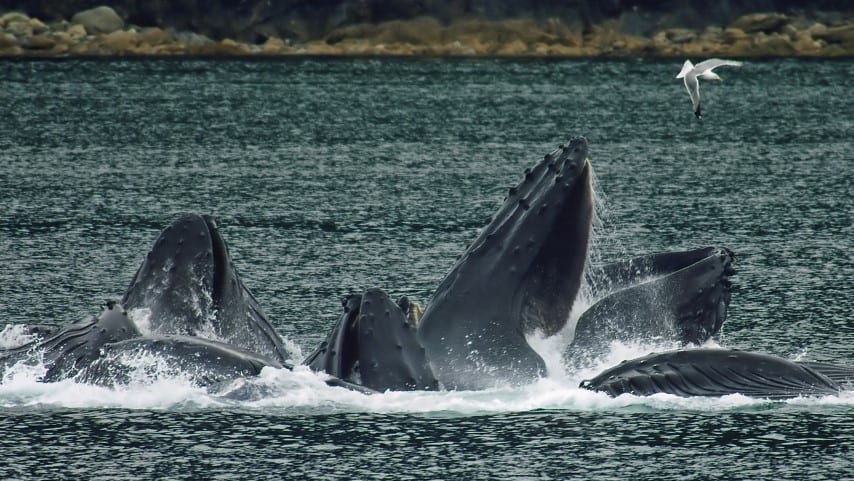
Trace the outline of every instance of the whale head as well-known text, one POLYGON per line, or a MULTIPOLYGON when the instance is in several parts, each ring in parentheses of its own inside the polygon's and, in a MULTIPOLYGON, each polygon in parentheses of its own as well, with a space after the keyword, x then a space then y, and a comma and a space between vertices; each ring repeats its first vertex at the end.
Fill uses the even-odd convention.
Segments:
POLYGON ((534 167, 525 171, 523 180, 511 189, 502 206, 452 268, 435 292, 425 311, 419 327, 419 336, 440 382, 451 388, 480 388, 502 383, 518 384, 528 382, 544 373, 544 362, 526 343, 525 336, 537 330, 549 335, 556 333, 565 325, 582 280, 593 216, 591 168, 587 159, 587 141, 578 136, 546 156, 534 167))

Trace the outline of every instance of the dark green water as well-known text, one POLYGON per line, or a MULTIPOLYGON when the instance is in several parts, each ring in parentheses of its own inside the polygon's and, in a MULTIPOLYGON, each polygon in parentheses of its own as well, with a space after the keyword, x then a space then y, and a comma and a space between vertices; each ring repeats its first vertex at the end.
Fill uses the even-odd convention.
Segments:
MULTIPOLYGON (((854 76, 854 61, 751 61, 739 69, 720 70, 724 84, 703 83, 704 119, 696 122, 678 72, 682 62, 302 60, 279 62, 143 61, 0 62, 0 325, 23 323, 64 324, 94 313, 104 299, 120 296, 157 234, 182 211, 214 213, 242 275, 281 334, 295 344, 294 356, 310 351, 327 333, 345 293, 374 285, 424 301, 524 169, 571 135, 586 135, 602 198, 604 225, 596 239, 596 255, 602 259, 713 244, 727 246, 737 253, 736 288, 719 345, 810 359, 854 363, 854 115, 854 98, 845 87, 854 76)), ((530 388, 477 393, 390 393, 371 397, 328 387, 309 373, 266 372, 247 386, 268 394, 256 402, 222 400, 174 380, 115 391, 66 383, 42 386, 34 373, 19 373, 0 382, 0 479, 851 479, 854 475, 854 395, 773 403, 736 397, 704 400, 609 398, 574 389, 583 373, 559 373, 530 388)), ((648 352, 658 346, 629 346, 614 351, 611 361, 648 352)))

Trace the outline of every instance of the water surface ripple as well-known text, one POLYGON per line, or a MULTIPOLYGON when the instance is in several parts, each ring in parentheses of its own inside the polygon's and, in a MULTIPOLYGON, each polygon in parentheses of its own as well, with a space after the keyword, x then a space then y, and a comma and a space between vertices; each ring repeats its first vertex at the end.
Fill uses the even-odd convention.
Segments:
MULTIPOLYGON (((597 258, 611 258, 718 243, 736 251, 738 273, 729 319, 718 342, 724 346, 818 360, 854 361, 854 226, 854 116, 854 97, 845 92, 843 79, 854 78, 854 61, 757 60, 723 73, 724 83, 703 83, 704 119, 696 122, 678 73, 682 61, 316 60, 223 62, 185 59, 156 61, 1 61, 0 80, 0 324, 64 324, 97 312, 101 300, 120 296, 159 231, 183 211, 214 213, 241 273, 280 333, 306 352, 318 344, 338 315, 340 295, 374 286, 424 301, 524 170, 560 142, 578 133, 587 136, 604 206, 604 225, 596 240, 597 258)), ((854 397, 773 403, 735 398, 701 401, 608 399, 580 394, 570 382, 492 393, 386 394, 367 400, 317 387, 312 382, 268 372, 259 387, 274 392, 265 402, 244 403, 215 399, 187 386, 157 385, 116 393, 69 384, 41 386, 25 373, 0 385, 0 479, 847 479, 854 473, 854 397)))

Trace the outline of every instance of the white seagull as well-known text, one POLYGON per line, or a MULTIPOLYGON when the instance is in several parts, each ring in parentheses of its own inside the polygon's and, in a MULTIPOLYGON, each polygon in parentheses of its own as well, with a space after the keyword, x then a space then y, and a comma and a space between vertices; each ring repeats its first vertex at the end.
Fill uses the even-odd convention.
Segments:
POLYGON ((699 63, 695 67, 689 59, 685 61, 680 72, 675 78, 684 78, 684 83, 692 101, 694 114, 699 120, 701 117, 701 113, 699 87, 698 77, 707 80, 723 80, 717 75, 711 71, 720 66, 741 66, 743 62, 713 58, 699 63))

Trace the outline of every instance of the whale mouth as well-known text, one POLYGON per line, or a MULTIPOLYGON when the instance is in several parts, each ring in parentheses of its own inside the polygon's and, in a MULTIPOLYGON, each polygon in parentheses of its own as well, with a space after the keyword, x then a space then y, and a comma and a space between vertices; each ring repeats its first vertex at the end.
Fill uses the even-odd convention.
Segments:
POLYGON ((523 384, 545 373, 544 362, 527 343, 525 336, 538 330, 549 336, 558 332, 565 326, 582 281, 593 218, 593 199, 591 183, 591 166, 587 154, 587 140, 577 137, 547 155, 533 167, 525 170, 524 178, 510 190, 501 207, 445 277, 428 304, 418 329, 419 337, 441 382, 449 388, 484 388, 498 383, 523 384))
POLYGON ((247 350, 253 350, 281 362, 288 359, 282 342, 252 294, 244 285, 230 257, 227 246, 211 216, 185 213, 162 232, 135 275, 121 302, 129 311, 146 309, 150 334, 162 336, 172 335, 200 337, 214 341, 226 342, 247 350))

